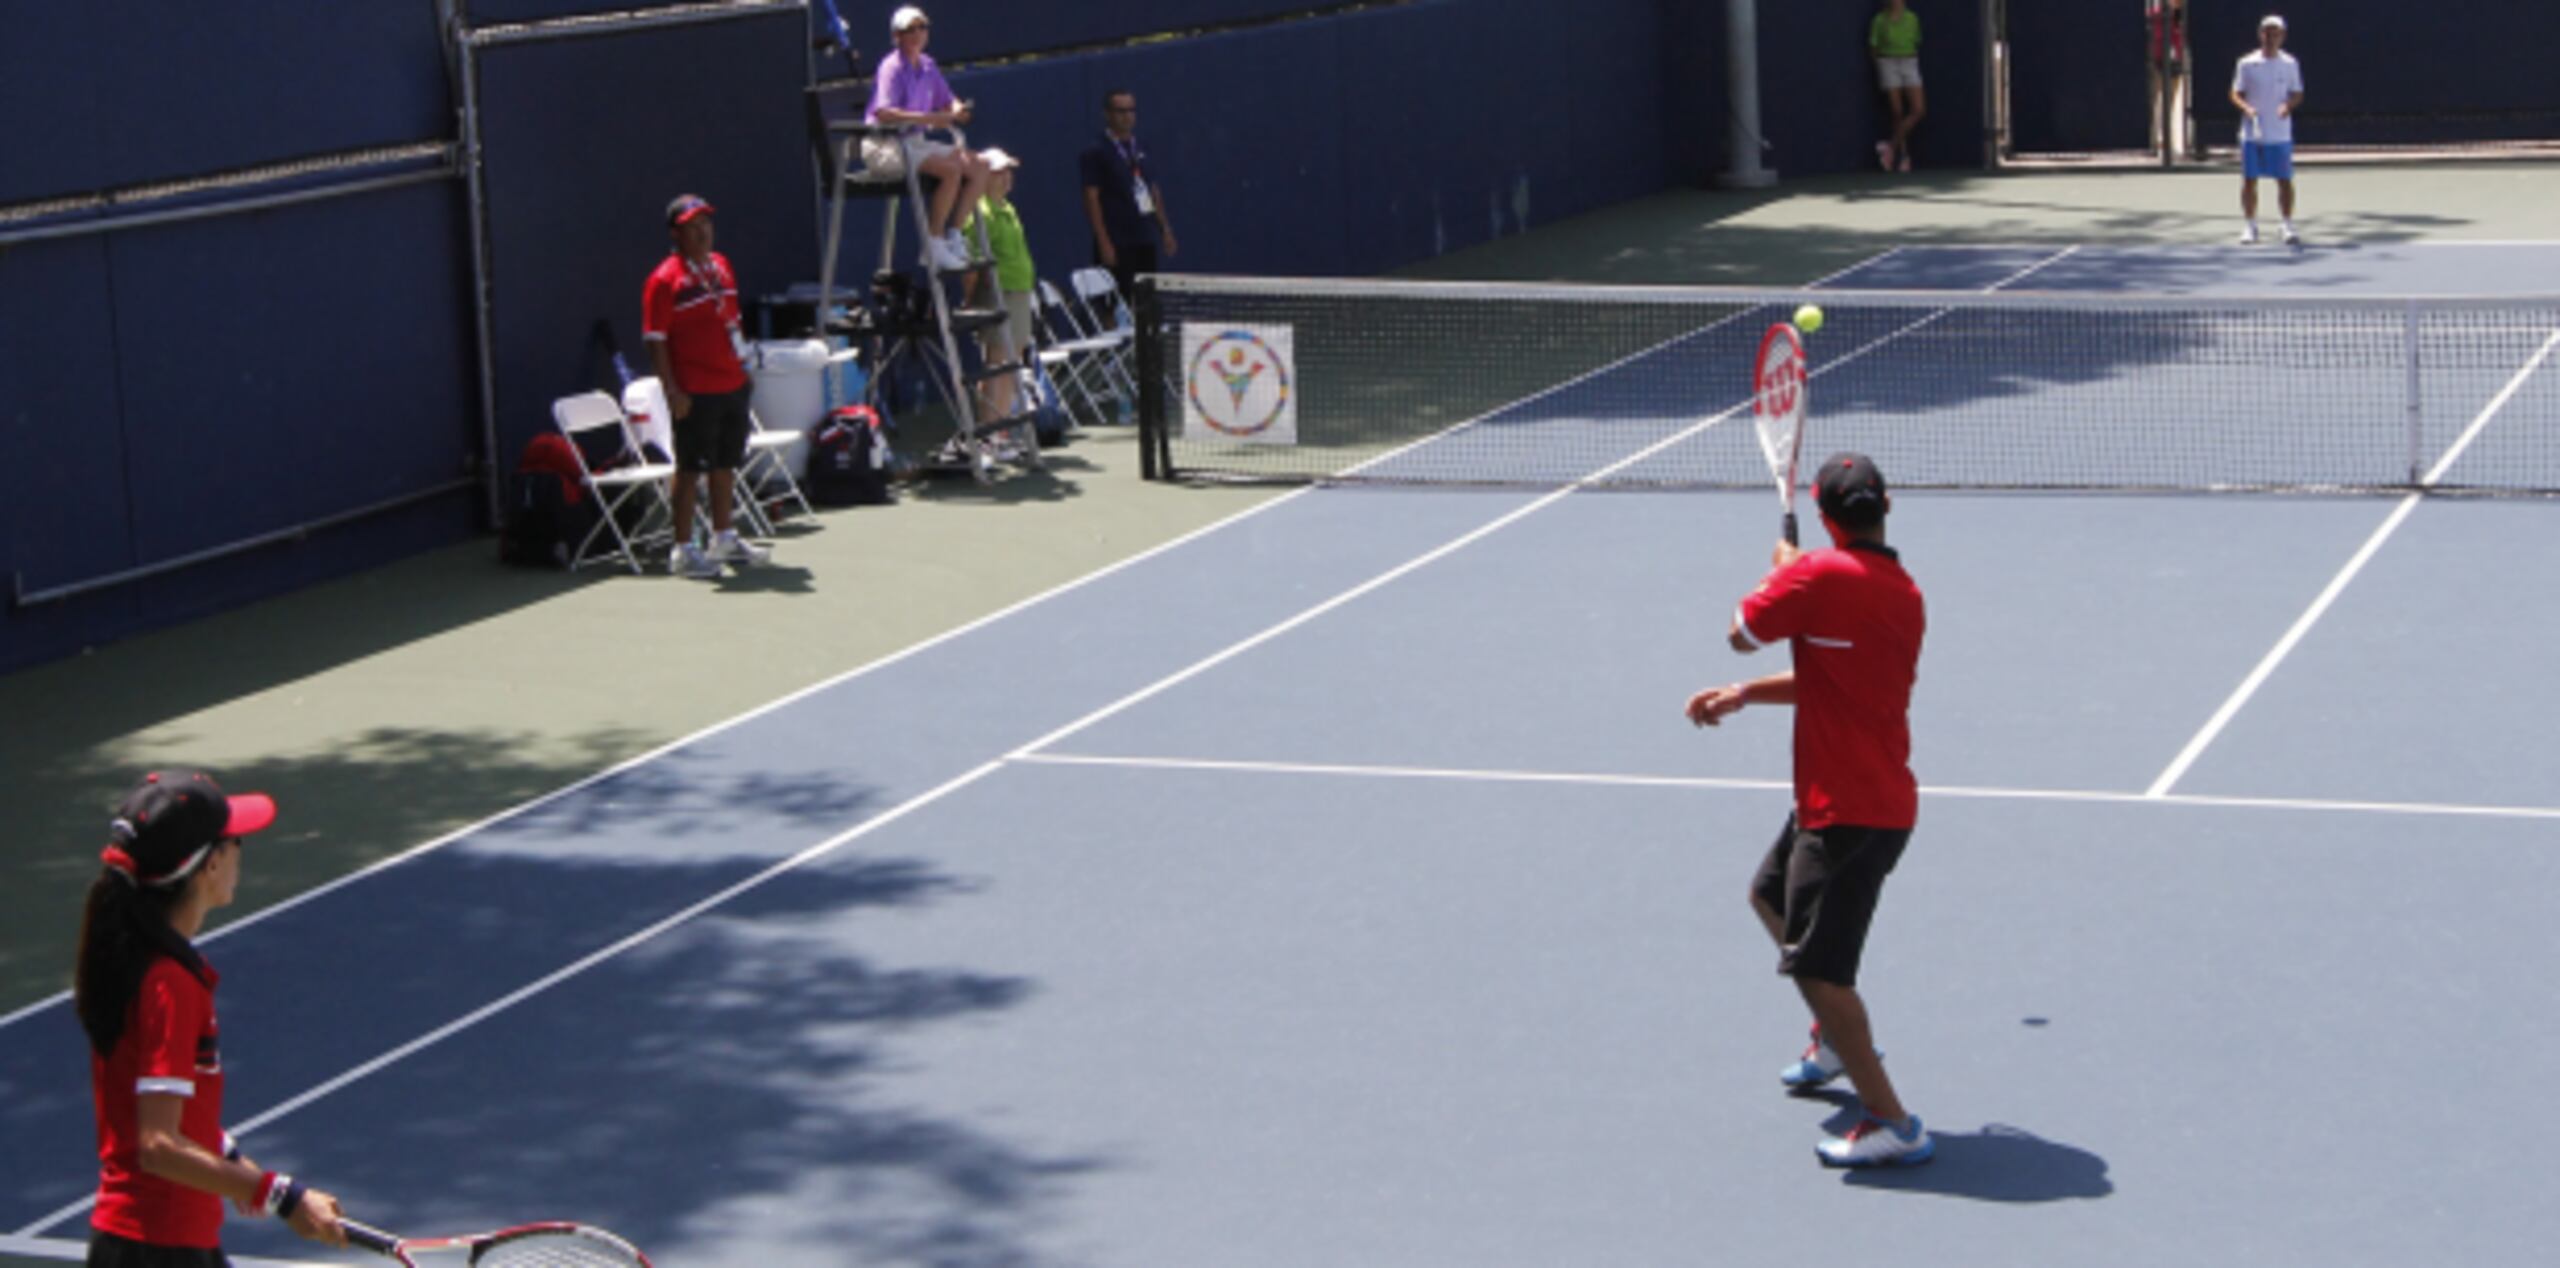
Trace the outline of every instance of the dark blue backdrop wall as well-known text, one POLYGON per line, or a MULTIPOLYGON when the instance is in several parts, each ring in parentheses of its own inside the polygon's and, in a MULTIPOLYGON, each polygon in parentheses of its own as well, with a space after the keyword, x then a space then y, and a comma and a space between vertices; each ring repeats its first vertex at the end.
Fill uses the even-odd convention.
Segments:
MULTIPOLYGON (((2554 90, 2546 52, 2560 41, 2560 9, 2539 0, 2443 0, 2415 7, 2401 0, 2189 0, 2195 107, 2201 140, 2226 149, 2237 141, 2237 112, 2227 99, 2236 61, 2256 46, 2256 26, 2269 9, 2280 11, 2290 24, 2287 46, 2305 70, 2306 94, 2297 140, 2305 144, 2390 144, 2549 136, 2560 123, 2560 91, 2554 90)), ((2009 7, 2015 149, 2031 152, 2138 148, 2147 144, 2148 118, 2144 0, 2012 0, 2009 7)))
MULTIPOLYGON (((474 449, 460 187, 431 182, 216 218, 22 242, 0 252, 0 584, 33 592, 67 586, 455 483, 474 449)), ((146 21, 130 6, 12 4, 10 39, 0 42, 0 117, 9 120, 0 201, 25 203, 240 169, 311 154, 437 140, 449 130, 449 100, 431 5, 252 0, 222 7, 152 6, 146 21)), ((468 533, 473 522, 467 490, 323 533, 294 549, 237 556, 53 603, 0 608, 0 670, 301 585, 468 533)), ((74 210, 53 219, 85 224, 104 212, 74 210)))
MULTIPOLYGON (((1664 99, 1654 54, 1662 30, 1658 0, 1427 0, 1421 3, 954 73, 955 90, 979 103, 971 144, 1000 146, 1026 161, 1014 195, 1042 276, 1057 277, 1092 260, 1076 158, 1101 139, 1101 95, 1125 87, 1141 101, 1140 133, 1153 155, 1182 251, 1167 266, 1186 271, 1350 275, 1380 271, 1658 190, 1666 183, 1664 99)), ((848 280, 869 270, 879 211, 864 207, 847 215, 848 280)), ((955 19, 937 18, 937 49, 955 19)))
POLYGON ((663 209, 677 192, 700 192, 717 206, 718 247, 736 266, 748 296, 817 274, 810 152, 803 98, 807 69, 801 12, 787 9, 762 16, 487 49, 479 73, 488 207, 499 456, 509 467, 526 440, 549 427, 554 398, 614 382, 591 350, 591 332, 606 320, 637 371, 650 373, 640 330, 642 282, 670 249, 663 209))
MULTIPOLYGON (((1764 165, 1788 178, 1873 169, 1875 141, 1889 134, 1888 121, 1867 47, 1868 25, 1880 7, 1871 0, 1758 0, 1756 27, 1764 165)), ((1704 185, 1730 167, 1727 20, 1723 0, 1665 3, 1659 59, 1665 97, 1665 152, 1674 182, 1704 185)), ((1926 168, 1978 168, 1983 160, 1984 33, 1980 0, 1910 0, 1923 26, 1922 68, 1928 115, 1913 138, 1915 165, 1926 168)))

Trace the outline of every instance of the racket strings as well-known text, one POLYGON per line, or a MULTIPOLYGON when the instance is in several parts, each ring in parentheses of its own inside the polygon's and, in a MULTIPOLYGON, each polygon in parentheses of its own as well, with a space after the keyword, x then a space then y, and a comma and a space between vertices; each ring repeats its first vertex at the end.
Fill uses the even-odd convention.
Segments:
POLYGON ((648 1268, 648 1261, 635 1248, 610 1235, 588 1229, 566 1229, 535 1232, 508 1238, 485 1246, 471 1258, 473 1268, 648 1268))

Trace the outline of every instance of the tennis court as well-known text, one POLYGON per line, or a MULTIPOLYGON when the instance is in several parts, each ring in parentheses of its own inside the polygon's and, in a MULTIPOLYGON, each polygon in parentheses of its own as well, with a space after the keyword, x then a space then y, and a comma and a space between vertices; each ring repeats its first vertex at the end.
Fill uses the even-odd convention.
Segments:
MULTIPOLYGON (((1882 1175, 1824 1173, 1810 1148, 1852 1105, 1778 1091, 1804 1022, 1742 895, 1787 802, 1787 716, 1764 709, 1702 734, 1678 715, 1687 692, 1752 668, 1721 645, 1732 602, 1760 576, 1774 525, 1767 487, 1605 496, 1559 489, 1311 487, 229 926, 207 951, 227 975, 223 1013, 239 1044, 228 1096, 245 1142, 383 1225, 441 1231, 558 1214, 613 1226, 665 1264, 1393 1264, 1771 1262, 1815 1252, 1928 1264, 2399 1263, 2516 1258, 2551 1230, 2511 1153, 2560 1128, 2560 1116, 2500 1080, 2560 1038, 2560 1008, 2539 980, 2560 939, 2540 909, 2560 864, 2543 731, 2555 700, 2540 631, 2560 617, 2560 555, 2547 498, 1910 490, 1890 526, 1932 609, 1913 722, 1922 822, 1880 914, 1863 983, 1901 1090, 1942 1141, 1932 1166, 1882 1175)), ((2157 292, 2531 293, 2560 248, 2410 245, 2233 260, 2231 252, 1906 248, 1828 279, 1833 287, 2157 292)), ((1 1230, 20 1253, 77 1255, 94 1168, 76 1025, 60 999, 0 1019, 1 1230)), ((2471 409, 2443 438, 2520 465, 2552 454, 2559 326, 2507 331, 2428 388, 2471 409)), ((1943 362, 1914 316, 1817 337, 1811 449, 1829 444, 1826 351, 1867 346, 1841 413, 1890 410, 1889 385, 1943 362)), ((1641 394, 1622 463, 1661 442, 1750 447, 1739 352, 1729 393, 1661 435, 1641 394)), ((2001 390, 2019 411, 2072 412, 2076 385, 2028 372, 2001 390)), ((231 1226, 235 1254, 304 1257, 269 1224, 231 1226)), ((2162 372, 2124 357, 2109 379, 2162 372)))

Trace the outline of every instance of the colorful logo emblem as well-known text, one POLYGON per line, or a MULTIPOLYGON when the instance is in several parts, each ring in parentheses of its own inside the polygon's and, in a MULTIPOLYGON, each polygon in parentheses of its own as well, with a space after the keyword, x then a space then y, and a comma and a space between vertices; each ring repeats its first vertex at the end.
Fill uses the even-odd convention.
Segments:
POLYGON ((1292 388, 1289 359, 1255 331, 1228 328, 1200 342, 1191 357, 1185 378, 1192 415, 1218 435, 1239 439, 1258 439, 1288 415, 1292 388))

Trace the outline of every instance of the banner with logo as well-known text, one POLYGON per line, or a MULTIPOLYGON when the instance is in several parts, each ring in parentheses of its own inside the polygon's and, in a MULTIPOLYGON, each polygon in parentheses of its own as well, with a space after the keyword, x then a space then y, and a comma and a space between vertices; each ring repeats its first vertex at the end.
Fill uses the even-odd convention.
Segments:
POLYGON ((1184 440, 1294 445, 1296 441, 1296 389, 1292 326, 1284 325, 1247 325, 1183 322, 1181 328, 1184 440))

